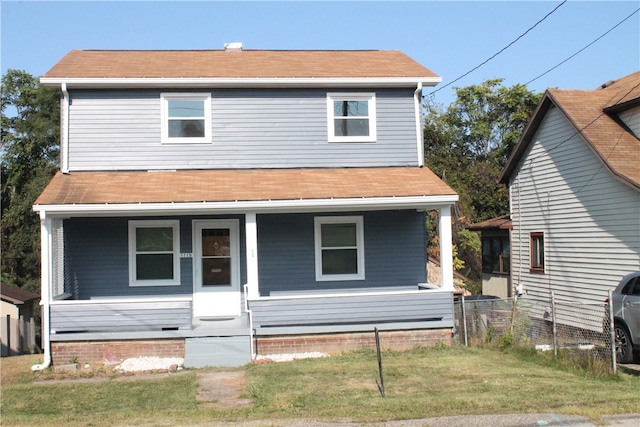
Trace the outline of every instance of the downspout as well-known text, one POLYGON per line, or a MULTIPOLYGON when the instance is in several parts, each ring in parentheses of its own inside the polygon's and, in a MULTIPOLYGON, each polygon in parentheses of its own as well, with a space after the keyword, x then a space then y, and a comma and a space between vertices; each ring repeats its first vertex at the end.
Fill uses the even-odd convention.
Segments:
POLYGON ((254 360, 256 359, 257 355, 255 351, 254 340, 255 339, 254 334, 252 314, 251 308, 250 310, 249 305, 249 285, 245 283, 244 287, 245 307, 245 311, 247 312, 249 319, 250 343, 250 347, 251 359, 254 360))
POLYGON ((63 94, 62 119, 61 127, 62 131, 60 149, 60 162, 61 172, 65 174, 69 173, 69 121, 70 99, 66 83, 62 83, 61 88, 63 94))
POLYGON ((425 162, 424 155, 424 142, 423 137, 422 114, 421 108, 422 90, 422 82, 418 82, 417 87, 414 93, 415 114, 416 126, 417 143, 418 157, 418 166, 423 167, 425 162))
POLYGON ((47 218, 45 211, 40 211, 41 231, 41 303, 42 309, 41 316, 42 326, 41 324, 42 345, 44 353, 44 360, 42 364, 36 364, 31 367, 31 371, 40 371, 50 367, 52 362, 50 344, 50 284, 51 274, 50 264, 51 248, 50 244, 51 220, 47 218))

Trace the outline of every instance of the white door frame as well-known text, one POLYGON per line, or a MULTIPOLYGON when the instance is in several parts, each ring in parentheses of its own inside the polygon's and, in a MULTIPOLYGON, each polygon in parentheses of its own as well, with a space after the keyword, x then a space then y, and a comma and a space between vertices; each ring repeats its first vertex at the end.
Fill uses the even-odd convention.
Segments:
POLYGON ((241 312, 241 292, 239 224, 239 219, 218 219, 212 220, 206 219, 192 220, 193 241, 193 315, 197 318, 209 318, 239 316, 241 312), (231 287, 223 287, 211 286, 206 288, 201 286, 202 280, 202 269, 201 265, 202 251, 202 229, 228 228, 230 232, 231 282, 231 287))

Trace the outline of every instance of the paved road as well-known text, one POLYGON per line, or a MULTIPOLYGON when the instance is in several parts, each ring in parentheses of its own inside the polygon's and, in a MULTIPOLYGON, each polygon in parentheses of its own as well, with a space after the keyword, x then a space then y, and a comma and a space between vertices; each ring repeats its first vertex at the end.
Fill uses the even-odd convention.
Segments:
POLYGON ((589 427, 599 426, 624 427, 640 427, 640 413, 634 415, 614 416, 606 416, 597 424, 585 417, 580 416, 549 414, 523 414, 501 415, 466 416, 442 417, 416 420, 394 421, 383 423, 351 423, 347 422, 337 423, 320 422, 308 420, 263 420, 234 423, 206 424, 209 426, 232 427, 359 427, 363 426, 376 427, 529 427, 552 426, 589 427))

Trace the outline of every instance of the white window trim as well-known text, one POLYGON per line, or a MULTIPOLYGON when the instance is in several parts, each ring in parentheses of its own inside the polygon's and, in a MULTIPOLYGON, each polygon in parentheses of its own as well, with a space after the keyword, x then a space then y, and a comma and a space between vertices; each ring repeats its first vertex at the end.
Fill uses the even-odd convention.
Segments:
POLYGON ((314 217, 315 262, 316 281, 334 281, 361 280, 365 279, 364 235, 363 216, 330 216, 328 217, 314 217), (333 275, 322 275, 322 255, 321 226, 324 224, 335 224, 337 223, 352 223, 356 224, 357 265, 357 274, 333 275))
POLYGON ((129 287, 159 286, 180 286, 180 255, 179 246, 180 242, 179 225, 179 220, 131 220, 128 224, 129 263, 129 287), (171 227, 173 231, 173 267, 174 277, 170 280, 136 280, 136 228, 156 228, 158 227, 171 227))
POLYGON ((327 93, 327 109, 328 139, 329 142, 376 142, 377 138, 376 113, 376 98, 375 93, 365 93, 361 92, 349 93, 327 93), (368 101, 369 136, 335 136, 334 118, 334 110, 333 103, 340 100, 345 100, 368 101))
POLYGON ((161 93, 161 142, 164 144, 208 144, 212 142, 211 131, 211 93, 172 93, 161 93), (168 134, 168 122, 169 118, 168 109, 168 101, 173 99, 190 100, 202 100, 204 103, 204 137, 174 138, 170 138, 168 134))

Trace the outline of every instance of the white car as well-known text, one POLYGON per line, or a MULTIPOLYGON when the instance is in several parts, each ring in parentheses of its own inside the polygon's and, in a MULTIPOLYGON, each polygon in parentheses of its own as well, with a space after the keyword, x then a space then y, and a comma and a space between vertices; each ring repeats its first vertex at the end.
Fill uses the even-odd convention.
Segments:
POLYGON ((633 361, 634 357, 634 350, 640 350, 640 271, 624 276, 612 294, 614 315, 615 340, 617 359, 618 363, 629 363, 633 361))

